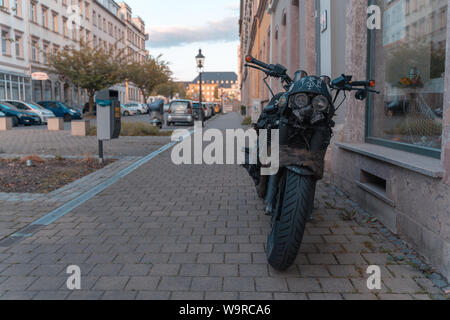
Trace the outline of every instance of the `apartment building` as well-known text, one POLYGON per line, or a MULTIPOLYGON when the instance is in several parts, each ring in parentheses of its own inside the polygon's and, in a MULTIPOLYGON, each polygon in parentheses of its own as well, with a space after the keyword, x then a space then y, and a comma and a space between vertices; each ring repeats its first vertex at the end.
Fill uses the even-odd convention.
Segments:
MULTIPOLYGON (((148 39, 148 35, 145 31, 145 22, 139 17, 132 17, 132 9, 126 3, 122 2, 118 4, 120 5, 119 13, 120 19, 126 23, 125 40, 126 52, 130 59, 138 62, 140 61, 144 61, 146 54, 145 44, 148 39)), ((140 92, 134 85, 126 83, 126 87, 127 101, 141 101, 142 99, 140 92)))
MULTIPOLYGON (((90 43, 95 46, 102 46, 108 49, 116 44, 119 50, 127 47, 127 22, 119 14, 120 7, 114 0, 38 0, 1 0, 0 5, 0 24, 2 39, 1 44, 0 67, 0 99, 9 98, 38 101, 43 100, 59 100, 73 106, 82 106, 88 99, 87 94, 82 90, 73 86, 69 83, 62 81, 58 76, 49 74, 47 79, 37 78, 33 79, 32 75, 39 73, 46 73, 48 53, 77 45, 80 39, 90 43)), ((131 99, 127 90, 138 90, 134 87, 124 84, 113 87, 119 91, 121 101, 125 103, 132 101, 142 101, 139 93, 131 99)), ((145 47, 139 52, 145 54, 145 47)), ((142 31, 145 37, 145 26, 142 31)))
MULTIPOLYGON (((378 218, 388 229, 399 235, 421 254, 428 258, 433 266, 450 279, 450 67, 448 0, 271 0, 263 1, 241 0, 241 59, 249 53, 270 63, 285 65, 291 75, 298 68, 312 74, 336 77, 343 73, 351 75, 357 80, 372 78, 381 95, 373 95, 364 103, 350 95, 336 115, 333 141, 327 156, 326 166, 329 179, 364 209, 378 218), (367 27, 368 9, 370 5, 379 6, 381 14, 377 19, 382 29, 367 27)), ((260 86, 262 80, 241 65, 240 70, 242 101, 257 118, 266 97, 260 86)), ((270 82, 275 92, 281 90, 277 79, 270 82)))

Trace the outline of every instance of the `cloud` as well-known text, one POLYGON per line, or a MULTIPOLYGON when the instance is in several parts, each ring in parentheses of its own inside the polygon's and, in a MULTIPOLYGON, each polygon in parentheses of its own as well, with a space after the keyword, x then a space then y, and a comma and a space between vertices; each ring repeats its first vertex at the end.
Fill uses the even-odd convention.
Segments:
POLYGON ((196 42, 205 42, 222 41, 229 42, 238 40, 238 17, 228 17, 221 20, 208 22, 204 25, 199 27, 183 26, 161 27, 157 27, 149 30, 149 46, 152 48, 167 48, 174 47, 196 42))

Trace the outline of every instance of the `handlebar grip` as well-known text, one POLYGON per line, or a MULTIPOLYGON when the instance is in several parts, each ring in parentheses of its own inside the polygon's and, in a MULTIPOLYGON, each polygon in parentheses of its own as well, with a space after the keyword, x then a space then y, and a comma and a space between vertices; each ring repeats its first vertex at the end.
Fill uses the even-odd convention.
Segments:
POLYGON ((249 55, 245 58, 246 62, 254 64, 263 68, 266 69, 270 70, 271 69, 269 65, 262 62, 249 55))
POLYGON ((375 87, 375 81, 371 80, 367 80, 365 81, 351 81, 349 84, 354 87, 375 87))

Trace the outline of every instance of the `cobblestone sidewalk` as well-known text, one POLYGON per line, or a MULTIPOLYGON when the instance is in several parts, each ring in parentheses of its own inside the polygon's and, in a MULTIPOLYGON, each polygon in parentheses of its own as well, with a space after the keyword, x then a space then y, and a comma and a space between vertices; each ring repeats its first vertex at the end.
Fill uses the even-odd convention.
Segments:
POLYGON ((268 266, 265 255, 265 246, 269 228, 269 218, 264 215, 262 202, 257 196, 252 182, 243 168, 236 166, 174 166, 170 159, 170 152, 165 152, 140 168, 83 205, 26 240, 9 248, 0 248, 0 299, 242 299, 288 299, 305 300, 336 299, 411 300, 446 299, 438 284, 443 288, 448 284, 436 282, 438 276, 376 221, 363 213, 358 213, 357 205, 351 202, 331 186, 324 183, 319 183, 313 222, 308 224, 303 246, 294 266, 286 272, 277 272, 268 266), (66 269, 70 265, 81 266, 82 291, 69 291, 66 287, 66 269), (367 267, 376 264, 382 270, 382 290, 367 290, 367 267))

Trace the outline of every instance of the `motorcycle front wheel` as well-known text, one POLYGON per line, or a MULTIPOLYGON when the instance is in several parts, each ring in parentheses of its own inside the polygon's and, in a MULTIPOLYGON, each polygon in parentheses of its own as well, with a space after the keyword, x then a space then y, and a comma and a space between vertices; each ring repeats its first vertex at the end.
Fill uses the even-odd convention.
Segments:
POLYGON ((269 236, 267 246, 267 256, 269 264, 275 269, 281 271, 287 270, 295 261, 299 251, 303 239, 306 223, 313 209, 316 184, 316 179, 311 176, 302 176, 287 169, 282 180, 281 178, 278 194, 277 204, 275 210, 271 234, 269 236))

